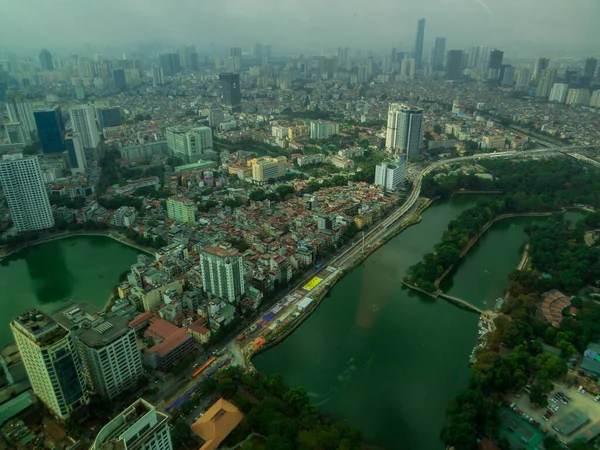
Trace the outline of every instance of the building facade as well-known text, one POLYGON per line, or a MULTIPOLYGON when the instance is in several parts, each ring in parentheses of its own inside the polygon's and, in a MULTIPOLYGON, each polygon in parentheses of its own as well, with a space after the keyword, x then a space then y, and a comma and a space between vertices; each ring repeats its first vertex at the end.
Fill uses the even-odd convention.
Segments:
POLYGON ((253 182, 260 184, 267 182, 267 181, 285 176, 287 165, 287 159, 283 156, 273 158, 269 157, 256 158, 249 161, 252 169, 252 178, 253 182))
POLYGON ((536 97, 544 98, 548 98, 555 81, 557 72, 555 69, 545 69, 541 71, 535 93, 536 97))
POLYGON ((203 286, 203 290, 208 294, 214 297, 226 300, 231 303, 237 303, 244 294, 246 290, 244 272, 243 259, 238 250, 227 244, 208 244, 201 248, 200 259, 203 286))
POLYGON ((57 107, 34 111, 34 116, 38 133, 42 148, 43 154, 58 153, 63 152, 65 149, 64 136, 65 138, 65 129, 60 107, 56 106, 57 107))
POLYGON ((423 113, 422 109, 398 103, 393 103, 389 106, 386 139, 386 148, 389 152, 403 154, 410 158, 418 155, 422 144, 423 135, 422 128, 422 123, 423 113))
POLYGON ((16 318, 11 322, 10 326, 34 392, 39 399, 43 402, 54 415, 62 420, 66 420, 79 408, 88 403, 88 396, 82 367, 75 343, 70 332, 47 315, 36 309, 31 309, 16 318))
POLYGON ((375 185, 383 187, 386 191, 392 191, 404 183, 406 176, 406 158, 402 155, 395 164, 383 163, 376 166, 375 185))
POLYGON ((432 67, 434 71, 444 71, 444 58, 445 52, 446 38, 440 37, 435 37, 435 44, 434 48, 433 53, 432 67))
POLYGON ((239 73, 219 73, 219 80, 221 84, 221 95, 222 103, 231 110, 235 112, 239 111, 241 106, 241 101, 240 80, 239 73))
POLYGON ((65 138, 65 143, 67 150, 69 164, 72 174, 84 173, 87 167, 87 163, 82 139, 80 134, 76 132, 68 132, 65 138))
POLYGON ((418 21, 418 22, 415 46, 414 56, 416 68, 418 70, 422 68, 422 62, 424 41, 425 25, 425 19, 423 18, 418 21))
POLYGON ((569 85, 566 83, 554 83, 550 93, 549 101, 552 102, 565 103, 569 89, 569 85))
POLYGON ((6 135, 10 144, 20 144, 25 143, 30 141, 30 137, 25 133, 23 125, 19 122, 11 122, 4 125, 6 135))
POLYGON ((98 122, 98 126, 101 131, 106 128, 118 126, 122 125, 122 118, 120 108, 119 106, 114 106, 112 107, 96 107, 96 114, 98 122))
POLYGON ((54 220, 39 161, 36 156, 25 157, 20 153, 15 154, 5 154, 0 162, 0 182, 3 187, 14 226, 18 232, 22 232, 46 229, 54 226, 54 220))
POLYGON ((190 199, 182 197, 169 197, 166 201, 167 209, 168 218, 184 223, 196 224, 196 217, 195 219, 196 208, 195 203, 190 199))
POLYGON ((6 108, 9 119, 9 121, 14 123, 19 122, 22 124, 25 134, 28 135, 28 139, 32 138, 35 131, 37 131, 36 121, 34 115, 32 104, 21 98, 14 97, 6 100, 6 108))
POLYGON ((96 124, 94 106, 90 104, 86 105, 77 105, 70 109, 71 124, 74 131, 80 135, 84 148, 89 149, 94 149, 98 146, 100 139, 98 128, 96 124))

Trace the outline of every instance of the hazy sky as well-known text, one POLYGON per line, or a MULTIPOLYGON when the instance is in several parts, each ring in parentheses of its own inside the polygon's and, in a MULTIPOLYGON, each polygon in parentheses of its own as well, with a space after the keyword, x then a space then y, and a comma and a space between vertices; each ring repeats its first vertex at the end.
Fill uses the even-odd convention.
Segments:
POLYGON ((338 46, 382 50, 401 45, 402 49, 409 50, 414 43, 417 19, 427 18, 425 50, 431 47, 435 36, 447 37, 447 49, 465 48, 471 45, 493 45, 505 50, 508 55, 527 55, 576 53, 582 55, 600 54, 600 0, 283 0, 0 0, 0 48, 54 49, 68 47, 74 51, 80 50, 83 43, 102 45, 141 42, 159 42, 169 45, 188 43, 197 45, 199 50, 206 50, 211 40, 223 46, 241 45, 246 51, 255 42, 271 43, 275 48, 316 49, 331 50, 338 46))

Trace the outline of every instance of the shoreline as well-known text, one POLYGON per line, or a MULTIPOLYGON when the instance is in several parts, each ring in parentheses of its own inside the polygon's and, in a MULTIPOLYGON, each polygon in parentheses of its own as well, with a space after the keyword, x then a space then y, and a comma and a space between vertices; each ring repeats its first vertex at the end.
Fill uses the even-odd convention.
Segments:
POLYGON ((28 248, 47 243, 72 237, 83 236, 101 236, 109 238, 115 241, 133 248, 149 255, 154 255, 154 249, 148 247, 144 247, 115 236, 109 231, 102 231, 94 232, 86 231, 82 232, 76 231, 74 232, 69 232, 59 233, 27 243, 18 247, 12 248, 0 256, 0 261, 28 248))

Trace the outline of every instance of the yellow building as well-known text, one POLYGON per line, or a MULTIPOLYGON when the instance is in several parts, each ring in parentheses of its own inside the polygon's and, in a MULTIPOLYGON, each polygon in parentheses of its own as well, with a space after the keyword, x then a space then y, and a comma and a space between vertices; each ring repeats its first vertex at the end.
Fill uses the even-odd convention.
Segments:
POLYGON ((292 127, 288 128, 288 137, 291 141, 299 139, 305 137, 307 137, 309 133, 309 127, 306 125, 299 125, 292 127))
POLYGON ((187 198, 183 197, 171 197, 167 199, 167 213, 169 218, 184 223, 190 223, 194 224, 196 221, 195 217, 196 207, 193 201, 187 198))
POLYGON ((279 178, 284 176, 286 172, 287 160, 283 155, 275 158, 266 157, 256 158, 248 161, 252 168, 252 178, 255 183, 264 183, 271 179, 279 178))
POLYGON ((499 149, 504 149, 505 145, 505 138, 502 136, 485 136, 484 135, 483 140, 486 145, 486 148, 490 149, 494 148, 499 149))

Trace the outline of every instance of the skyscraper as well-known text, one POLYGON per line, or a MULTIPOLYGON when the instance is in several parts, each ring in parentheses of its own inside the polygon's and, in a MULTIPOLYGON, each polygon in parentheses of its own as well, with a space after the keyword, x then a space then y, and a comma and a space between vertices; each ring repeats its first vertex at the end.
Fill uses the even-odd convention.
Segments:
POLYGON ((514 84, 515 78, 515 71, 514 66, 510 65, 503 64, 501 69, 500 72, 500 76, 501 84, 504 86, 511 86, 514 84))
POLYGON ((72 174, 84 173, 87 166, 83 142, 79 133, 75 132, 76 133, 68 132, 65 138, 65 143, 67 150, 69 164, 72 174))
POLYGON ((434 71, 440 71, 444 70, 444 56, 445 52, 446 38, 440 37, 435 37, 435 44, 433 52, 433 57, 432 66, 434 71))
POLYGON ((417 33, 416 37, 414 57, 415 60, 416 70, 422 69, 422 62, 424 39, 425 23, 425 19, 423 18, 418 21, 417 33))
POLYGON ((34 133, 37 129, 32 106, 30 102, 28 102, 21 98, 17 97, 13 97, 8 99, 7 100, 6 107, 9 119, 9 121, 14 123, 19 122, 22 124, 24 133, 26 134, 28 139, 32 138, 34 133))
POLYGON ((495 70, 501 69, 502 65, 503 58, 504 52, 500 50, 494 49, 489 53, 488 68, 489 69, 497 69, 495 70))
POLYGON ((53 108, 48 108, 44 110, 40 110, 34 111, 34 116, 37 129, 42 148, 43 154, 58 153, 64 151, 65 147, 64 143, 65 129, 60 107, 56 106, 53 108))
POLYGON ((118 126, 122 125, 122 118, 120 108, 119 106, 114 106, 110 107, 96 107, 96 116, 98 121, 98 125, 101 131, 105 128, 118 126))
POLYGON ((255 58, 262 61, 263 48, 262 44, 258 43, 253 45, 252 53, 254 57, 255 58))
POLYGON ((589 78, 593 78, 596 70, 597 64, 597 59, 593 58, 589 58, 587 59, 586 59, 584 68, 583 73, 584 76, 589 78))
POLYGON ((159 86, 164 84, 164 72, 162 67, 156 66, 152 68, 152 73, 153 85, 155 86, 159 86))
POLYGON ((42 70, 46 71, 50 71, 54 70, 54 66, 51 53, 46 49, 44 49, 40 52, 39 57, 40 65, 42 70))
POLYGON ((221 86, 221 95, 222 103, 233 111, 236 112, 240 110, 241 102, 241 96, 239 80, 240 79, 239 74, 233 73, 222 73, 218 75, 221 86))
POLYGON ((416 66, 416 61, 412 58, 406 58, 401 61, 401 69, 400 76, 401 80, 413 80, 415 76, 416 66))
POLYGON ((529 87, 529 83, 531 79, 531 72, 529 69, 521 68, 515 71, 515 79, 516 77, 515 89, 518 91, 526 91, 529 87))
POLYGON ((89 149, 95 149, 98 145, 100 140, 99 133, 95 118, 94 106, 90 104, 86 105, 77 105, 70 109, 71 124, 74 131, 78 133, 81 137, 84 148, 89 149))
POLYGON ((446 61, 445 79, 449 80, 457 80, 462 78, 462 57, 463 53, 462 50, 451 50, 447 52, 446 61))
POLYGON ((57 323, 49 316, 37 309, 30 309, 13 320, 10 326, 34 392, 53 414, 63 420, 67 419, 80 407, 88 403, 88 394, 85 384, 83 370, 72 335, 69 331, 57 323))
POLYGON ((540 74, 537 87, 535 93, 536 97, 544 98, 548 98, 551 90, 554 84, 557 72, 555 69, 543 69, 540 74))
POLYGON ((99 313, 97 309, 88 303, 83 302, 70 305, 53 314, 55 320, 72 334, 91 390, 102 397, 110 401, 115 400, 127 391, 135 388, 143 373, 141 352, 137 345, 135 331, 131 328, 126 320, 114 313, 99 313))
POLYGON ((408 158, 417 156, 421 147, 423 137, 422 126, 423 110, 403 104, 393 103, 389 106, 386 139, 386 148, 388 152, 403 154, 404 153, 408 158))
POLYGON ((20 122, 9 122, 4 125, 6 135, 10 144, 18 144, 25 143, 30 141, 29 137, 25 134, 23 126, 20 122))
POLYGON ((239 47, 233 47, 231 48, 230 49, 230 57, 241 57, 242 55, 242 49, 239 47))
POLYGON ((543 58, 538 58, 535 62, 533 71, 532 76, 532 81, 536 84, 537 84, 542 71, 548 68, 549 63, 549 59, 547 58, 541 57, 543 58))
POLYGON ((3 186, 12 220, 17 231, 22 232, 46 229, 54 226, 54 220, 43 178, 38 158, 35 156, 25 157, 20 153, 14 154, 5 154, 0 162, 0 182, 3 186))
POLYGON ((567 96, 569 89, 569 85, 566 83, 554 83, 554 84, 550 92, 549 100, 550 102, 565 103, 567 98, 567 96))
POLYGON ((115 88, 119 89, 123 89, 127 86, 125 73, 124 69, 120 68, 113 70, 113 76, 115 88))
POLYGON ((230 244, 222 243, 218 244, 208 244, 203 247, 200 253, 200 262, 203 285, 203 290, 210 295, 219 299, 226 300, 231 303, 237 303, 245 292, 245 284, 243 258, 237 249, 233 248, 230 244))
POLYGON ((173 450, 168 424, 168 416, 156 410, 154 406, 143 399, 139 399, 127 408, 102 428, 96 437, 92 445, 91 450, 164 450, 173 450))
POLYGON ((386 190, 391 191, 395 189, 405 181, 406 171, 406 158, 404 155, 400 155, 396 164, 392 164, 384 162, 376 166, 375 185, 384 187, 386 190))

